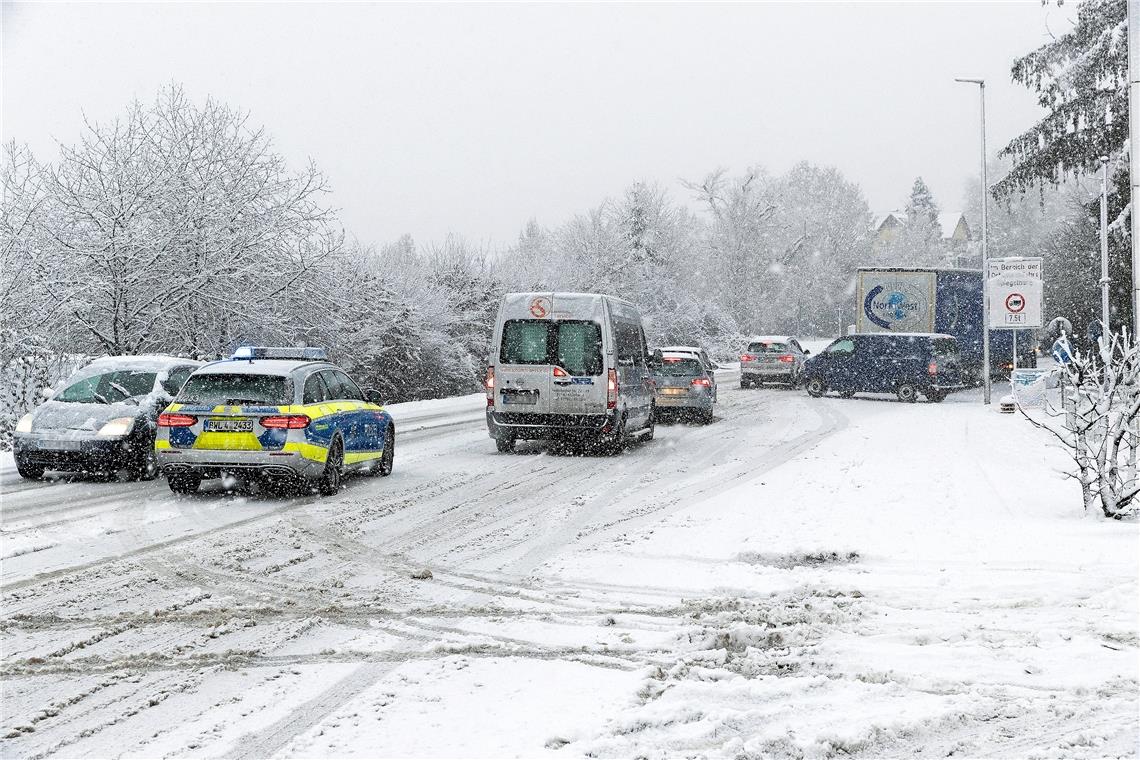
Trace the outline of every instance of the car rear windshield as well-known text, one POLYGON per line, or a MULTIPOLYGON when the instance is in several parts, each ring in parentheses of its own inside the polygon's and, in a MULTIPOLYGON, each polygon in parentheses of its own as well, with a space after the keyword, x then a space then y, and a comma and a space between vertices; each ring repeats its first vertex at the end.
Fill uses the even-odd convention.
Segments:
POLYGON ((748 349, 748 353, 783 353, 789 351, 787 343, 777 342, 754 342, 749 344, 748 349))
POLYGON ((196 374, 191 376, 183 387, 177 398, 177 402, 188 404, 241 405, 278 405, 291 403, 288 379, 282 376, 267 375, 219 373, 220 374, 196 374))
POLYGON ((126 370, 120 370, 87 377, 72 384, 55 396, 54 400, 77 403, 102 403, 106 404, 118 402, 131 398, 147 395, 153 391, 157 373, 126 370))
POLYGON ((557 365, 573 375, 600 375, 603 368, 601 330, 596 322, 585 320, 550 321, 546 320, 509 320, 504 325, 499 361, 508 364, 557 365))
POLYGON ((663 376, 684 377, 697 377, 704 375, 704 370, 700 361, 696 359, 683 358, 665 357, 660 371, 663 376))

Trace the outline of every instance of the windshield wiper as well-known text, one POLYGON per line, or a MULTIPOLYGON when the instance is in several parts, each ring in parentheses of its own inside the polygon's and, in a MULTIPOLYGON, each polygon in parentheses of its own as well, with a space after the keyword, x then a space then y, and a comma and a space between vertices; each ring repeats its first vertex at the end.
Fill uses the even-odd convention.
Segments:
POLYGON ((110 401, 100 394, 96 392, 91 393, 95 399, 99 402, 106 405, 110 405, 111 403, 110 401))
POLYGON ((124 399, 131 398, 133 394, 130 393, 126 388, 119 384, 115 382, 111 382, 110 387, 117 391, 122 395, 124 399))

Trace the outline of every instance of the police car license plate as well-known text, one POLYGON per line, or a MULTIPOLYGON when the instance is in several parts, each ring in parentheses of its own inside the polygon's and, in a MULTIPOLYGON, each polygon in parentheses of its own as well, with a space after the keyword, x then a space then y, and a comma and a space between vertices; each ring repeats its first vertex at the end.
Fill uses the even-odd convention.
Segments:
POLYGON ((208 432, 252 432, 253 428, 253 419, 220 419, 208 418, 205 422, 205 430, 208 432))

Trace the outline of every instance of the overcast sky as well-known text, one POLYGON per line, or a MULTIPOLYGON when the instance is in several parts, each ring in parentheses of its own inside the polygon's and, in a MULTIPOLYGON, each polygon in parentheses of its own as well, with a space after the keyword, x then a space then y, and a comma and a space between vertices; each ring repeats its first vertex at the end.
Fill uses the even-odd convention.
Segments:
POLYGON ((736 172, 758 163, 780 172, 800 159, 836 166, 861 186, 874 210, 902 207, 915 175, 924 176, 944 210, 961 208, 963 193, 978 164, 978 88, 953 82, 953 76, 972 75, 987 79, 990 148, 995 150, 1039 115, 1032 94, 1008 81, 1011 60, 1071 26, 1077 4, 1042 7, 1040 0, 974 2, 482 5, 326 3, 5 3, 3 9, 2 137, 28 143, 41 159, 54 157, 54 141, 75 141, 85 112, 96 121, 112 118, 134 97, 150 100, 161 85, 178 81, 194 99, 211 95, 250 112, 253 122, 266 125, 278 149, 297 165, 311 156, 330 178, 345 228, 365 241, 386 242, 406 232, 425 243, 456 233, 487 246, 507 246, 530 217, 552 226, 641 180, 660 183, 678 200, 689 200, 678 179, 697 179, 720 166, 736 172))

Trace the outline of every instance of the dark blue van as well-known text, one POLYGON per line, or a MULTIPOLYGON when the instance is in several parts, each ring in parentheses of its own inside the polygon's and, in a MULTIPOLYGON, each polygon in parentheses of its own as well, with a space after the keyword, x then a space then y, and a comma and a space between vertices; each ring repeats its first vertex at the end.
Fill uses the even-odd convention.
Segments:
POLYGON ((884 333, 880 334, 856 334, 836 339, 821 353, 806 360, 803 372, 805 388, 811 396, 818 397, 835 390, 843 397, 849 397, 858 392, 875 393, 895 393, 900 401, 915 402, 919 393, 934 403, 942 401, 949 392, 963 388, 962 365, 958 344, 954 337, 942 334, 912 333, 884 333))

